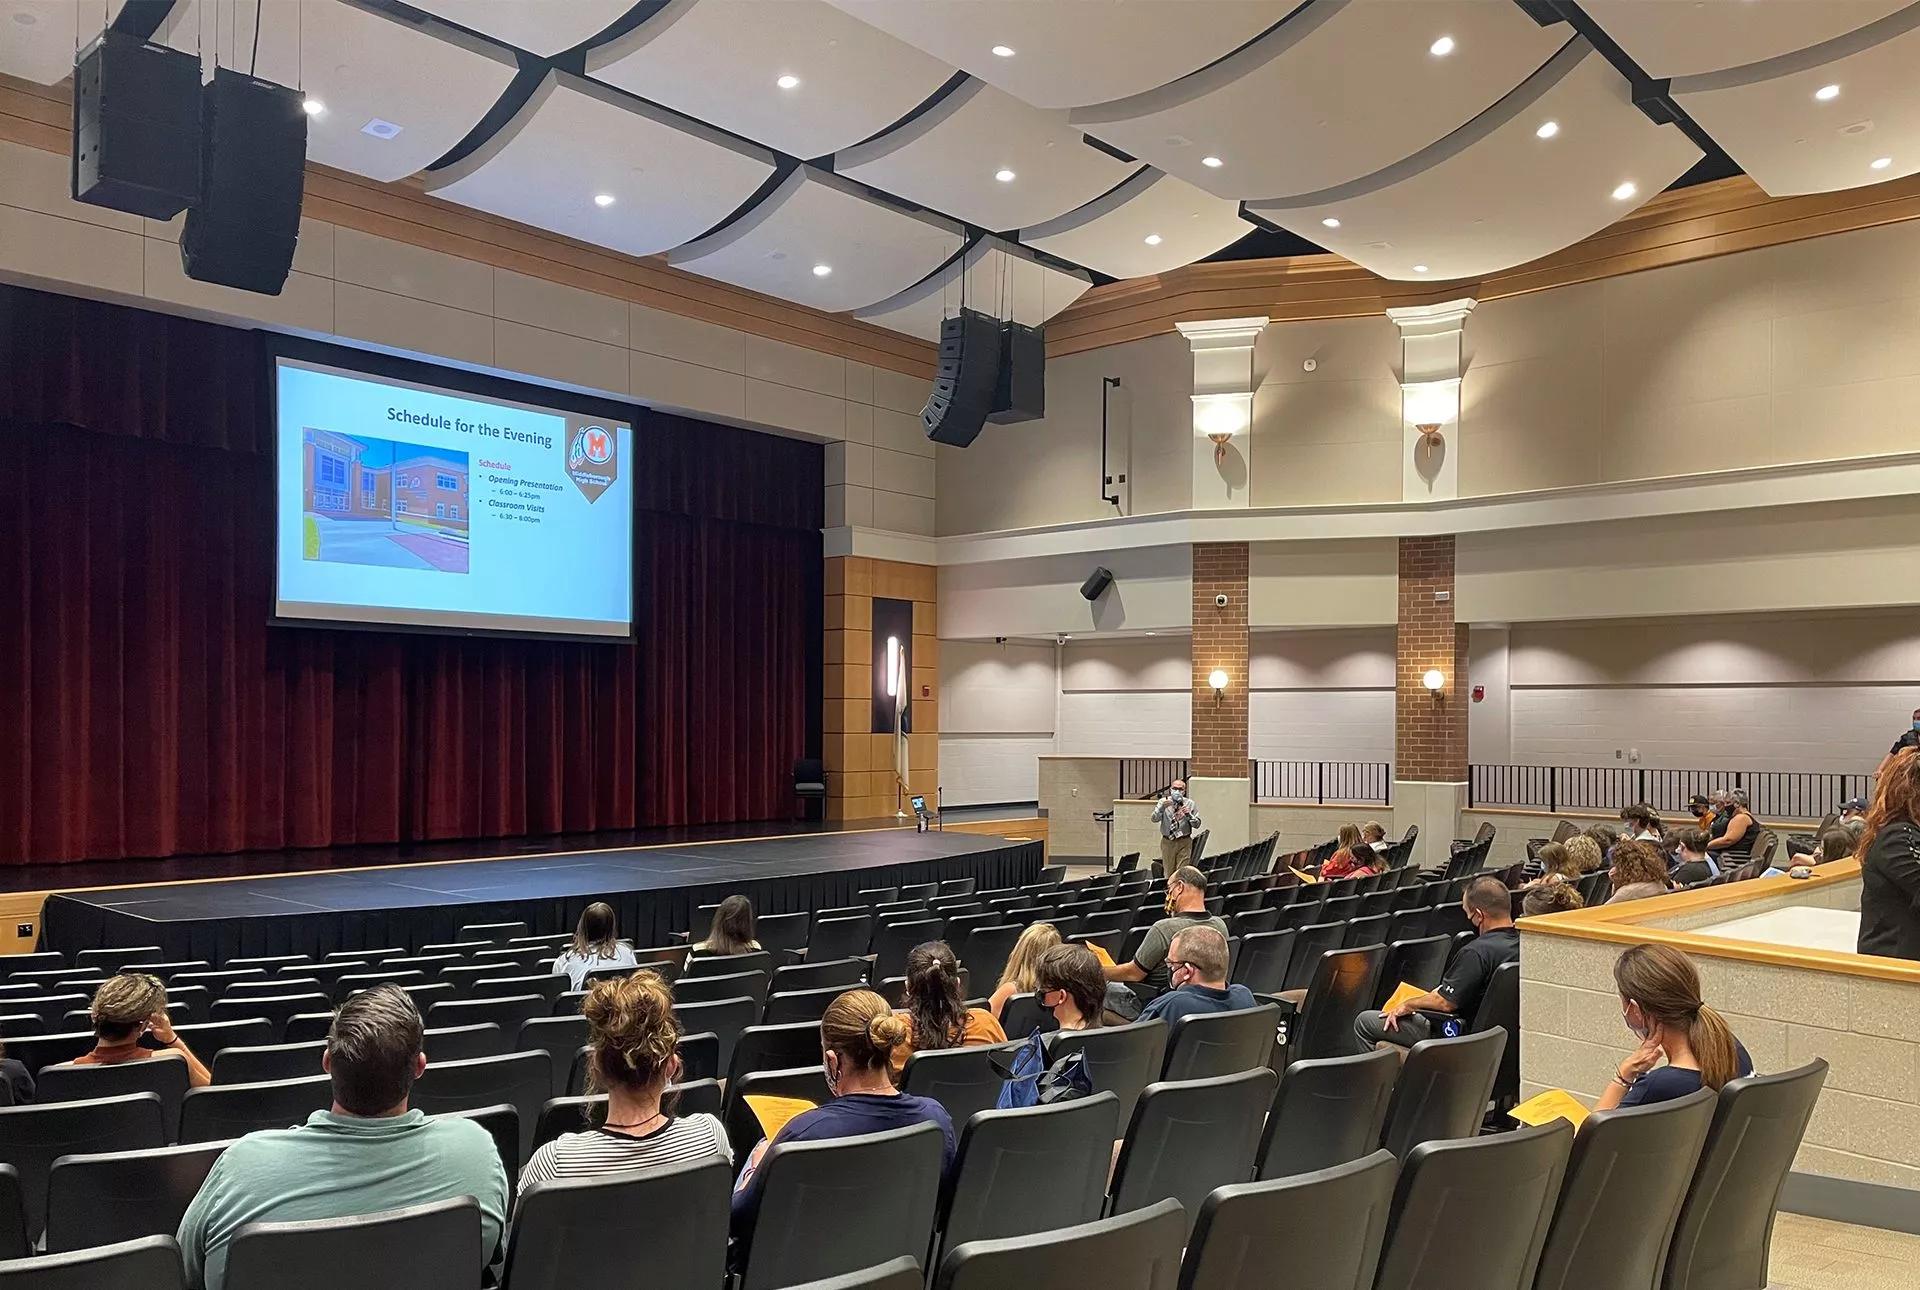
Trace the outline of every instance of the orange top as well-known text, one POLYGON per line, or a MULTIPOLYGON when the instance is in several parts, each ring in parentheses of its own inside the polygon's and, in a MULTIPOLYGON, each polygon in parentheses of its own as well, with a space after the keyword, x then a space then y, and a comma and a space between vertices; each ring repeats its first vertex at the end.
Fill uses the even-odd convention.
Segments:
MULTIPOLYGON (((987 1046, 1006 1042, 1007 1037, 999 1021, 986 1009, 972 1008, 967 1010, 964 1032, 959 1047, 987 1046)), ((891 1073, 897 1081, 908 1059, 916 1049, 910 1038, 894 1049, 890 1062, 891 1073)))

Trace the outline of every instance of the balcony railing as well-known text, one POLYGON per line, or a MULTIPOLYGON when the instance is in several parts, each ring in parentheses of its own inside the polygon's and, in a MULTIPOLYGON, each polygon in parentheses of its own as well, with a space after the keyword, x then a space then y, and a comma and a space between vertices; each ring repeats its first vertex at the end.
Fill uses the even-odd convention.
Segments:
POLYGON ((1256 761, 1251 762, 1254 800, 1387 806, 1391 804, 1392 764, 1384 762, 1300 761, 1256 761))
POLYGON ((1468 801, 1469 808, 1501 807, 1549 811, 1611 814, 1630 804, 1646 803, 1665 816, 1684 816, 1688 798, 1734 787, 1747 791, 1754 815, 1761 820, 1815 820, 1836 809, 1841 800, 1870 794, 1872 776, 1868 773, 1542 766, 1478 764, 1470 766, 1468 801))
POLYGON ((1119 783, 1116 797, 1120 799, 1153 799, 1176 779, 1183 780, 1187 777, 1189 762, 1186 758, 1134 758, 1119 758, 1119 783))

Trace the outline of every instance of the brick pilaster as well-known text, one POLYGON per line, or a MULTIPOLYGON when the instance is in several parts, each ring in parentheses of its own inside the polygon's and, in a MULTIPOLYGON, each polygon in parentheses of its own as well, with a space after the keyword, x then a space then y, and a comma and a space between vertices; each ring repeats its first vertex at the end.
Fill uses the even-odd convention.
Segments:
POLYGON ((1195 544, 1192 549, 1192 744, 1190 774, 1194 776, 1245 778, 1248 773, 1248 587, 1249 545, 1245 543, 1195 544), (1215 693, 1208 680, 1214 669, 1224 669, 1229 679, 1225 692, 1215 693), (1217 595, 1227 596, 1225 607, 1216 604, 1217 595))
POLYGON ((1466 685, 1468 662, 1468 629, 1456 623, 1453 596, 1455 581, 1455 538, 1451 535, 1400 539, 1398 550, 1398 595, 1395 777, 1400 781, 1465 782, 1468 768, 1466 685), (1438 697, 1424 687, 1424 674, 1435 667, 1445 675, 1445 688, 1438 697))

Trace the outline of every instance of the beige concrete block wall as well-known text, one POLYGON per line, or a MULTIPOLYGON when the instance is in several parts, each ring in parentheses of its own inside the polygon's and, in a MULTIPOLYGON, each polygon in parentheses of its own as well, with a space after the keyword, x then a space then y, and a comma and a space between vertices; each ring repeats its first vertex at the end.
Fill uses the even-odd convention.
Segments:
POLYGON ((1038 805, 1048 819, 1050 853, 1062 857, 1083 856, 1100 857, 1108 855, 1105 830, 1092 819, 1093 813, 1109 809, 1120 778, 1117 758, 1042 756, 1038 763, 1038 805))

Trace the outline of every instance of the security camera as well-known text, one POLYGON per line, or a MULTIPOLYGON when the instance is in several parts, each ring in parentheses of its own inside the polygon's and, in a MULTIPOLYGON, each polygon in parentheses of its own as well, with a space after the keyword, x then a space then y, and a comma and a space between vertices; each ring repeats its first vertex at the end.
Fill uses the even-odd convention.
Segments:
POLYGON ((1215 595, 1214 602, 1217 607, 1224 608, 1229 604, 1228 597, 1225 593, 1220 593, 1215 595))

